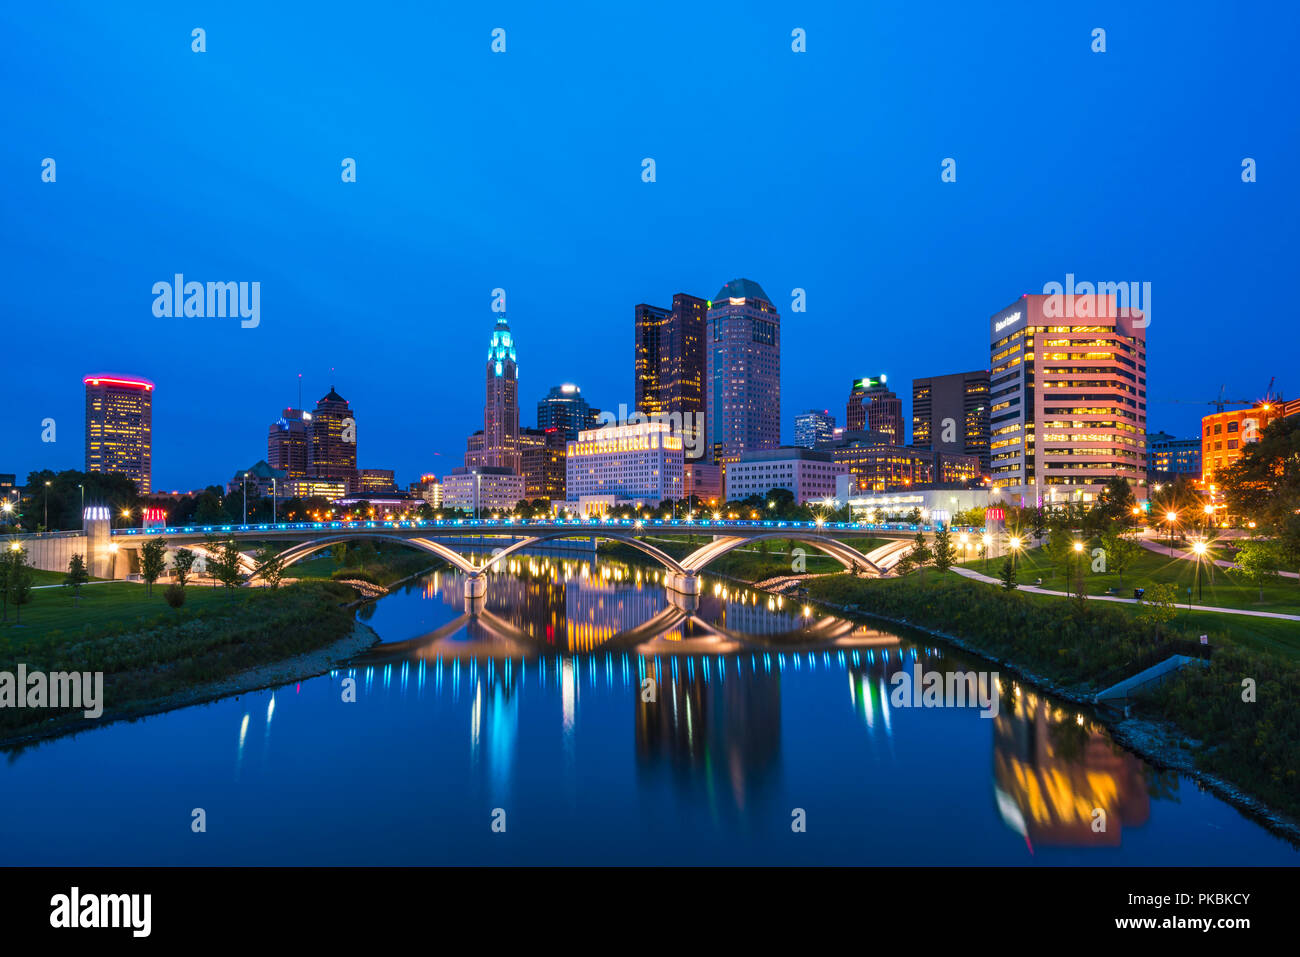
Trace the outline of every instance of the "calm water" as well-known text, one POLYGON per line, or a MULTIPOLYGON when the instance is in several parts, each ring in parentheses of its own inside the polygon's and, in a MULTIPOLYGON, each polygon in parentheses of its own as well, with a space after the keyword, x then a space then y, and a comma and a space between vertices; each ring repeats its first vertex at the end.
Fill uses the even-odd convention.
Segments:
POLYGON ((766 595, 710 591, 692 612, 672 606, 651 570, 535 557, 492 579, 484 608, 467 615, 459 576, 440 572, 363 610, 384 642, 350 667, 315 680, 86 732, 9 755, 0 768, 0 864, 845 863, 888 864, 1296 864, 1298 852, 1185 778, 1157 771, 1119 748, 1087 716, 1005 680, 999 715, 983 719, 976 708, 898 708, 890 704, 890 677, 901 669, 950 670, 985 666, 903 635, 826 618, 803 619, 796 603, 769 608, 766 595), (207 833, 191 832, 192 809, 206 810, 207 833), (641 700, 645 677, 656 679, 657 701, 641 700), (346 678, 356 678, 356 703, 342 701, 346 678), (1106 832, 1092 831, 1094 807, 1106 812, 1106 832), (806 832, 792 832, 794 808, 806 814, 806 832))

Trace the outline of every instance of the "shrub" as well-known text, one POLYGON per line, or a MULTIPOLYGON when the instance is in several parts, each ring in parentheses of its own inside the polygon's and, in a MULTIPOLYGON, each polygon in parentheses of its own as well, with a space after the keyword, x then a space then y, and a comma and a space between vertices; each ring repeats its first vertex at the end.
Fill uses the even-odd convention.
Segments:
POLYGON ((174 609, 178 609, 184 604, 185 598, 185 591, 183 587, 178 584, 173 584, 168 586, 164 593, 165 600, 170 607, 174 609))

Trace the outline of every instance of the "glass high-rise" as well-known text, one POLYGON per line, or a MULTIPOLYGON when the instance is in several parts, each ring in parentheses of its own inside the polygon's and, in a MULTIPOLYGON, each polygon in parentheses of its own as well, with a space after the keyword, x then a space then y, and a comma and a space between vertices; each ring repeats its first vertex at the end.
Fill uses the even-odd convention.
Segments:
POLYGON ((711 303, 707 315, 705 339, 707 395, 706 399, 707 453, 715 463, 736 462, 743 452, 774 448, 780 445, 780 315, 760 285, 750 279, 735 279, 725 284, 711 303))
POLYGON ((484 437, 483 441, 482 464, 488 467, 509 469, 518 475, 522 471, 519 444, 518 370, 515 343, 506 318, 503 313, 497 318, 490 342, 485 371, 484 437))
POLYGON ((649 416, 666 414, 675 417, 669 421, 681 427, 687 449, 701 448, 702 444, 694 440, 697 431, 704 428, 707 400, 705 346, 705 330, 709 306, 708 301, 683 293, 674 294, 671 310, 640 303, 635 308, 635 410, 649 416))

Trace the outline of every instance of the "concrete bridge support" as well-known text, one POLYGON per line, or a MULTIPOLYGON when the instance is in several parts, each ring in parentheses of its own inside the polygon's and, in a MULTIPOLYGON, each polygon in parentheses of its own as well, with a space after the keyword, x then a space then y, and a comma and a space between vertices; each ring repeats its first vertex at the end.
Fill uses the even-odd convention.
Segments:
POLYGON ((695 573, 678 573, 670 572, 665 575, 665 584, 669 590, 688 596, 700 596, 700 579, 695 573))
POLYGON ((465 579, 464 588, 464 597, 467 599, 480 599, 485 597, 487 581, 485 576, 481 575, 470 575, 465 579))

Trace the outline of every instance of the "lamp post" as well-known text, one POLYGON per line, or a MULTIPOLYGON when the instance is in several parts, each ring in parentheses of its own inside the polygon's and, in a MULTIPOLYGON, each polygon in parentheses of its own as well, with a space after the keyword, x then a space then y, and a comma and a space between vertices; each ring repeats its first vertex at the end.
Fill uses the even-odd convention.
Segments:
POLYGON ((983 547, 984 559, 984 570, 987 574, 988 556, 989 550, 992 543, 992 535, 986 532, 982 535, 981 542, 983 547))
POLYGON ((246 471, 241 482, 241 490, 243 494, 243 524, 247 526, 247 501, 246 490, 248 473, 246 471))
POLYGON ((1169 527, 1169 532, 1170 556, 1173 557, 1173 547, 1174 541, 1173 534, 1174 526, 1178 517, 1176 511, 1168 511, 1165 517, 1169 527))
MULTIPOLYGON (((1075 561, 1081 561, 1084 546, 1082 542, 1076 540, 1073 544, 1073 551, 1075 556, 1075 561)), ((1080 568, 1079 573, 1080 581, 1082 577, 1081 569, 1080 568)), ((1080 587, 1080 591, 1082 591, 1082 587, 1080 587)))
POLYGON ((1199 541, 1193 544, 1193 550, 1197 557, 1196 566, 1196 584, 1198 601, 1202 599, 1201 570, 1202 561, 1207 550, 1207 547, 1204 541, 1199 541))
POLYGON ((44 483, 44 527, 47 532, 49 528, 48 523, 48 493, 51 482, 47 479, 44 483))
POLYGON ((1205 516, 1205 525, 1204 532, 1205 538, 1209 536, 1213 518, 1214 508, 1213 504, 1207 503, 1203 509, 1205 516))
POLYGON ((1018 552, 1021 546, 1021 539, 1018 537, 1012 537, 1009 541, 1009 547, 1011 548, 1013 557, 1013 574, 1016 569, 1018 562, 1018 552))

